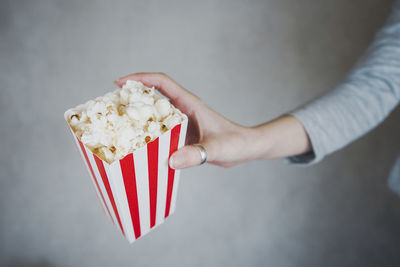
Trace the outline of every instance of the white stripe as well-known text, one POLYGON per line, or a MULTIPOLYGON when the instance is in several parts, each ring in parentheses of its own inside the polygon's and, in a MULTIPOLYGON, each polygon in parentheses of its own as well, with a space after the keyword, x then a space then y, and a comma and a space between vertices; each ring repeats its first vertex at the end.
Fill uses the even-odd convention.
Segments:
MULTIPOLYGON (((175 170, 174 182, 171 200, 170 209, 170 215, 174 213, 176 205, 176 203, 178 188, 180 176, 180 170, 175 170)), ((185 145, 185 141, 187 128, 188 121, 186 119, 181 125, 180 136, 179 138, 178 149, 184 146, 185 145)))
POLYGON ((112 217, 112 221, 118 226, 119 229, 118 223, 118 220, 117 220, 112 206, 102 179, 100 174, 96 163, 94 159, 93 154, 90 150, 85 147, 86 152, 91 165, 95 175, 101 191, 105 200, 107 206, 110 213, 112 217))
POLYGON ((120 218, 122 226, 124 230, 126 237, 131 244, 135 239, 134 231, 132 223, 129 206, 127 198, 120 164, 119 159, 111 164, 104 163, 105 170, 107 174, 110 185, 112 192, 120 218))
POLYGON ((168 178, 168 162, 170 145, 170 141, 171 131, 166 132, 166 133, 159 137, 159 141, 158 164, 158 171, 157 192, 157 196, 156 219, 156 226, 164 222, 165 211, 166 205, 166 198, 168 178))
POLYGON ((141 235, 144 235, 149 232, 150 228, 150 220, 149 187, 148 165, 147 152, 147 145, 137 150, 133 153, 134 157, 135 175, 136 181, 138 202, 139 214, 140 221, 141 235))
POLYGON ((73 138, 78 148, 78 150, 89 174, 90 178, 98 198, 99 202, 100 202, 104 212, 108 218, 109 217, 112 221, 112 219, 106 209, 106 207, 103 201, 99 191, 96 184, 95 183, 94 178, 90 170, 89 166, 84 155, 82 151, 79 143, 76 136, 74 134, 72 130, 70 129, 73 135, 73 138))

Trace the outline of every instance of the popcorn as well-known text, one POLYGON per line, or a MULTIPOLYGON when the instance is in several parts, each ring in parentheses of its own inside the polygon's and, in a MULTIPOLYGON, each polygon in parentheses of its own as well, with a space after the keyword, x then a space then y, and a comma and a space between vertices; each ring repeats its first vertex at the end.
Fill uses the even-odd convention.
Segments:
POLYGON ((181 119, 182 113, 178 114, 179 113, 175 113, 170 115, 166 118, 165 118, 163 122, 165 126, 169 129, 173 128, 173 127, 181 122, 181 119))
POLYGON ((155 104, 155 108, 156 108, 158 113, 161 117, 165 117, 169 115, 170 114, 171 106, 171 105, 168 100, 164 99, 159 99, 155 104))
POLYGON ((140 82, 128 80, 122 88, 109 93, 71 109, 67 110, 64 115, 72 130, 86 147, 103 160, 110 164, 114 161, 121 159, 128 154, 145 145, 158 137, 162 134, 185 120, 186 116, 177 109, 165 98, 156 93, 154 88, 149 88, 145 86, 140 82))

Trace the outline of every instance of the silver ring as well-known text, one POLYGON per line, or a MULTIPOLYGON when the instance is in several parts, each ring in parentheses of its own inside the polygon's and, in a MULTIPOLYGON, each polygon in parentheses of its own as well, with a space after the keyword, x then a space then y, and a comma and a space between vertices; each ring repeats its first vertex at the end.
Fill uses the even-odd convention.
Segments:
POLYGON ((207 153, 205 147, 200 144, 193 144, 193 146, 197 147, 199 150, 201 157, 201 161, 200 165, 204 164, 206 162, 207 158, 207 153))

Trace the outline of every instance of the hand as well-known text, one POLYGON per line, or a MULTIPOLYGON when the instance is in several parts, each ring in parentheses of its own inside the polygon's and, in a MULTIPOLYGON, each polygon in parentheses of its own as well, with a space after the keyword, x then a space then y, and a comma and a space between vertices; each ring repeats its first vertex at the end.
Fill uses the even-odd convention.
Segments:
POLYGON ((186 168, 199 165, 201 161, 199 149, 191 144, 201 144, 207 150, 207 162, 219 166, 228 167, 250 159, 250 154, 244 153, 249 143, 251 129, 236 124, 225 118, 207 106, 196 96, 184 88, 168 76, 162 73, 136 73, 118 79, 115 83, 121 88, 128 80, 134 80, 139 81, 149 87, 153 86, 159 91, 170 99, 171 103, 187 115, 189 119, 186 145, 171 155, 169 163, 171 168, 178 169, 186 168))
POLYGON ((125 84, 127 80, 134 80, 139 81, 149 87, 154 87, 170 99, 171 103, 189 117, 188 129, 186 145, 171 155, 169 162, 170 167, 176 169, 181 169, 199 165, 201 161, 199 149, 191 144, 200 144, 207 150, 207 162, 216 165, 224 167, 229 167, 244 162, 257 159, 267 159, 291 156, 301 154, 311 150, 311 145, 310 140, 302 124, 294 116, 286 115, 272 121, 253 127, 243 127, 227 119, 207 106, 195 95, 184 88, 164 73, 136 73, 118 79, 115 83, 121 87, 125 84))

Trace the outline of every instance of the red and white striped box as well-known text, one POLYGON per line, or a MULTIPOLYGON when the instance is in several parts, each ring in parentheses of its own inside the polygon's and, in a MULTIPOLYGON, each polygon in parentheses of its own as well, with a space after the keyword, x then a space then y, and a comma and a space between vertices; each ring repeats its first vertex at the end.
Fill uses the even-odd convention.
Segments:
POLYGON ((92 179, 96 192, 105 212, 126 238, 131 243, 165 221, 175 210, 180 171, 171 169, 168 164, 169 156, 179 148, 184 146, 188 121, 187 119, 181 123, 152 141, 121 159, 110 164, 102 160, 90 151, 77 137, 70 128, 79 151, 92 179))

